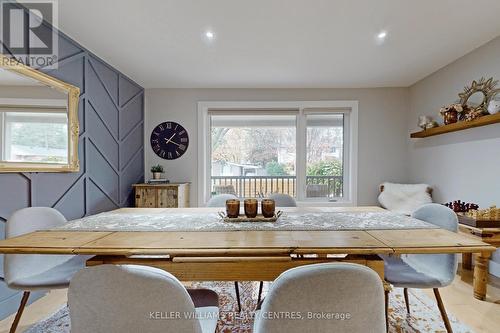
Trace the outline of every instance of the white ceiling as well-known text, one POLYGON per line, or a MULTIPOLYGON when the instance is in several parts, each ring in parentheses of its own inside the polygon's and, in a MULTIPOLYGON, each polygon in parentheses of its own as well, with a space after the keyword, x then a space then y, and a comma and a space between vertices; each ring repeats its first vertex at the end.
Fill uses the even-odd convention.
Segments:
POLYGON ((408 86, 499 35, 500 31, 500 0, 241 0, 59 0, 59 26, 63 31, 102 58, 147 88, 178 87, 352 87, 408 86), (375 37, 382 30, 388 30, 387 41, 382 45, 376 44, 375 37), (210 28, 217 36, 212 44, 203 39, 203 32, 210 28))

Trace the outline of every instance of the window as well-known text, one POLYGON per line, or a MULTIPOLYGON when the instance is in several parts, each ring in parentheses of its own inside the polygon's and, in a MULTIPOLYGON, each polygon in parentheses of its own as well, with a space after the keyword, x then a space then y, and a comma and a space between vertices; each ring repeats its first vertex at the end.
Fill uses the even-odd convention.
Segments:
POLYGON ((356 189, 357 109, 357 101, 322 101, 313 102, 199 102, 199 109, 201 113, 199 120, 200 134, 200 168, 199 204, 203 205, 214 194, 232 193, 241 198, 254 197, 264 197, 272 193, 285 193, 294 197, 301 203, 356 204, 356 189))
POLYGON ((64 164, 68 163, 68 145, 67 114, 60 112, 50 112, 38 113, 19 111, 21 112, 0 112, 0 134, 1 138, 0 143, 2 145, 0 151, 2 153, 1 160, 12 162, 22 162, 53 163, 64 164))
POLYGON ((343 180, 344 148, 344 113, 325 112, 318 114, 306 114, 306 198, 323 198, 335 200, 343 197, 343 180))
POLYGON ((211 115, 211 166, 212 194, 229 193, 235 194, 241 197, 261 197, 274 192, 287 193, 295 197, 296 189, 296 115, 249 115, 227 114, 225 115, 211 115))

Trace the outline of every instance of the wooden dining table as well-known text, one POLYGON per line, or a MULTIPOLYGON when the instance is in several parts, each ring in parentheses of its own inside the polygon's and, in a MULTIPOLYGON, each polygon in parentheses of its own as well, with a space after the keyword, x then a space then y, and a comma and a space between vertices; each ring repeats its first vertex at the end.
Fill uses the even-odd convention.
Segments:
MULTIPOLYGON (((283 272, 294 267, 310 264, 332 262, 350 262, 365 265, 376 271, 384 279, 384 261, 377 255, 385 255, 453 253, 473 253, 476 257, 473 286, 475 298, 485 299, 488 276, 485 266, 495 247, 476 239, 438 228, 413 229, 321 230, 240 230, 218 231, 167 231, 71 230, 63 229, 41 230, 0 241, 0 254, 64 254, 93 255, 87 262, 88 266, 106 264, 136 264, 154 266, 168 271, 183 281, 272 281, 283 272)), ((182 212, 189 214, 211 214, 221 209, 211 208, 159 209, 151 208, 123 208, 113 211, 123 217, 133 219, 142 214, 159 214, 165 216, 182 212)), ((384 210, 377 207, 348 207, 340 208, 310 207, 284 209, 285 212, 379 212, 384 210)))

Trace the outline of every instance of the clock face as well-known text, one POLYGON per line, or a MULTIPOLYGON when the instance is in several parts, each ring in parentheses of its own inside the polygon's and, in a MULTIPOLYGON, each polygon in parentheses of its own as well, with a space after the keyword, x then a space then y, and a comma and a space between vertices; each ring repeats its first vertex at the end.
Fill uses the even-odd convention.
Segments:
POLYGON ((188 134, 184 127, 177 123, 173 122, 164 122, 155 127, 151 134, 150 141, 153 151, 160 157, 164 159, 171 160, 181 157, 187 150, 189 143, 189 139, 188 134))

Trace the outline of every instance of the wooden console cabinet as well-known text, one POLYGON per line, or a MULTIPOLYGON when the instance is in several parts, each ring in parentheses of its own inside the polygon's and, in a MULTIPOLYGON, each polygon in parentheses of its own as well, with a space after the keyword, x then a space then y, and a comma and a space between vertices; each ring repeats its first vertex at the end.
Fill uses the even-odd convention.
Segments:
POLYGON ((135 206, 145 208, 180 208, 189 207, 189 183, 170 183, 168 184, 134 184, 133 186, 135 190, 135 206))

